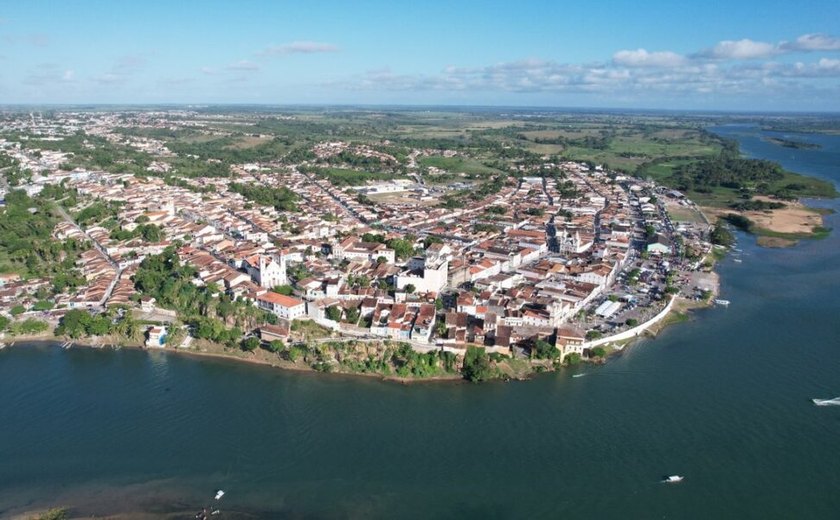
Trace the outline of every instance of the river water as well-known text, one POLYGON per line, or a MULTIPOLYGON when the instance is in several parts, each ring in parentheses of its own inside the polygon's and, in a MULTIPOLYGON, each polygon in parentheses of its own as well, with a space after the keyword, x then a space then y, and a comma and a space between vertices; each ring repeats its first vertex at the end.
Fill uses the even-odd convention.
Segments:
MULTIPOLYGON (((226 491, 218 518, 762 518, 839 518, 840 510, 840 407, 816 407, 809 399, 840 397, 840 232, 824 240, 804 242, 792 249, 761 249, 748 236, 738 235, 744 263, 721 262, 722 297, 733 301, 729 307, 697 311, 690 322, 668 328, 654 340, 643 340, 602 366, 576 368, 522 382, 481 384, 435 383, 406 386, 361 378, 285 372, 270 368, 156 352, 61 349, 43 344, 0 351, 0 517, 48 506, 68 506, 78 514, 128 513, 132 517, 192 518, 220 487, 226 491), (685 482, 673 485, 658 482, 665 474, 685 475, 685 482)), ((790 150, 762 140, 756 127, 726 126, 714 130, 739 140, 746 155, 777 160, 790 170, 840 181, 840 136, 783 135, 824 145, 820 150, 790 150)), ((837 201, 819 201, 820 205, 840 210, 837 201)), ((840 229, 836 214, 826 224, 840 229)))

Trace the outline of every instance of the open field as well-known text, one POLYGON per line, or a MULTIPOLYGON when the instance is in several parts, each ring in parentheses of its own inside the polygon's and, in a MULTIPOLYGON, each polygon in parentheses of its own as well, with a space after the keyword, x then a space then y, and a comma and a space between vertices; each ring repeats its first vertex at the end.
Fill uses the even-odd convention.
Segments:
POLYGON ((456 156, 452 157, 434 156, 427 156, 419 159, 420 164, 427 167, 434 167, 442 169, 452 173, 463 173, 481 175, 491 175, 501 173, 500 170, 486 166, 479 161, 475 159, 456 156))
POLYGON ((706 223, 701 212, 691 207, 680 205, 669 200, 666 204, 666 209, 672 220, 676 222, 699 223, 706 223))
POLYGON ((792 239, 818 237, 824 232, 823 225, 823 215, 819 212, 800 203, 793 202, 787 204, 786 208, 763 211, 743 211, 739 212, 715 207, 703 207, 703 212, 712 220, 730 213, 737 213, 748 218, 755 224, 751 231, 760 236, 773 237, 784 239, 792 239))

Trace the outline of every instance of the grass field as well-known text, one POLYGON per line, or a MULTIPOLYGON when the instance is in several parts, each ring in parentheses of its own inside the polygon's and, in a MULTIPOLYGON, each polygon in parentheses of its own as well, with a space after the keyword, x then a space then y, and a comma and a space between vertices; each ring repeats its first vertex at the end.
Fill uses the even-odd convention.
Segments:
POLYGON ((346 186, 357 186, 374 181, 384 181, 406 178, 395 174, 387 172, 370 172, 357 170, 338 168, 325 168, 318 171, 318 175, 327 178, 333 185, 341 187, 346 186))
POLYGON ((671 219, 677 222, 698 223, 704 223, 705 221, 702 215, 699 211, 692 208, 675 204, 668 204, 666 208, 668 213, 671 217, 671 219))
POLYGON ((452 173, 463 173, 481 175, 491 175, 499 173, 499 170, 486 166, 479 161, 475 159, 457 156, 453 157, 433 156, 419 158, 419 164, 428 167, 436 167, 452 173))

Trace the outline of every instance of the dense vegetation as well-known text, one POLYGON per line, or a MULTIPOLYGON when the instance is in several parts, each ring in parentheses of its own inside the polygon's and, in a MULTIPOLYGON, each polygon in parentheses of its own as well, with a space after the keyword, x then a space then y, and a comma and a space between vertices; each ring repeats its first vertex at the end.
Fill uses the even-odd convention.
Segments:
POLYGON ((755 199, 731 204, 731 208, 741 211, 763 211, 786 208, 786 204, 779 202, 773 201, 753 200, 755 199))
POLYGON ((79 254, 88 248, 88 243, 72 240, 59 241, 52 238, 52 232, 58 220, 52 213, 52 202, 39 197, 31 198, 22 191, 12 191, 6 195, 6 209, 0 209, 0 272, 14 272, 29 278, 44 278, 51 281, 55 292, 59 292, 81 285, 84 280, 75 273, 75 263, 79 254))
POLYGON ((463 363, 462 374, 468 380, 474 382, 478 382, 490 379, 495 376, 495 371, 490 361, 489 357, 484 348, 473 346, 468 346, 463 363))
POLYGON ((771 161, 733 157, 727 153, 715 158, 686 164, 677 169, 675 176, 678 189, 686 191, 710 192, 714 188, 720 186, 733 189, 752 188, 761 193, 767 193, 770 182, 777 181, 784 178, 784 171, 779 164, 771 161))
POLYGON ((131 312, 111 308, 105 314, 93 315, 84 310, 73 309, 68 311, 61 319, 54 333, 59 336, 65 336, 75 339, 92 336, 100 336, 112 334, 128 339, 138 339, 142 332, 141 325, 132 317, 131 312))
POLYGON ((182 265, 174 249, 170 247, 160 254, 146 257, 140 265, 133 278, 136 288, 140 293, 154 297, 160 306, 178 311, 179 317, 191 325, 195 336, 201 339, 206 339, 235 346, 242 335, 243 330, 250 330, 265 323, 276 323, 276 317, 246 302, 234 300, 214 286, 199 286, 193 283, 197 272, 192 266, 182 265))
POLYGON ((728 247, 734 244, 735 238, 731 231, 724 225, 720 222, 715 224, 715 225, 710 234, 710 239, 713 244, 720 245, 728 247))
POLYGON ((278 210, 287 211, 297 211, 298 209, 296 202, 298 198, 297 195, 286 187, 272 187, 254 184, 230 183, 229 188, 230 190, 241 195, 247 199, 266 206, 272 206, 278 210))

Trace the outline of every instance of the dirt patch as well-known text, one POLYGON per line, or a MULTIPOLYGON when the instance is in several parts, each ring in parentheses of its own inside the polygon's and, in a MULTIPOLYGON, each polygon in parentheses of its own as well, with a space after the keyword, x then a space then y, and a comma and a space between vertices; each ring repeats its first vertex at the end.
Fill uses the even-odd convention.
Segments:
MULTIPOLYGON (((778 233, 807 235, 813 233, 814 228, 823 226, 823 217, 820 213, 797 202, 788 202, 786 207, 782 209, 763 211, 746 211, 740 212, 724 208, 702 207, 703 212, 712 219, 731 213, 735 213, 745 216, 754 222, 755 227, 778 233)), ((763 198, 755 197, 760 200, 772 200, 763 198)))
POLYGON ((665 204, 667 212, 669 213, 672 219, 677 222, 700 223, 705 223, 703 216, 699 211, 691 207, 682 205, 678 203, 668 200, 665 204))
POLYGON ((791 247, 797 244, 796 240, 774 237, 761 236, 757 238, 757 244, 763 247, 774 248, 778 248, 791 247))

